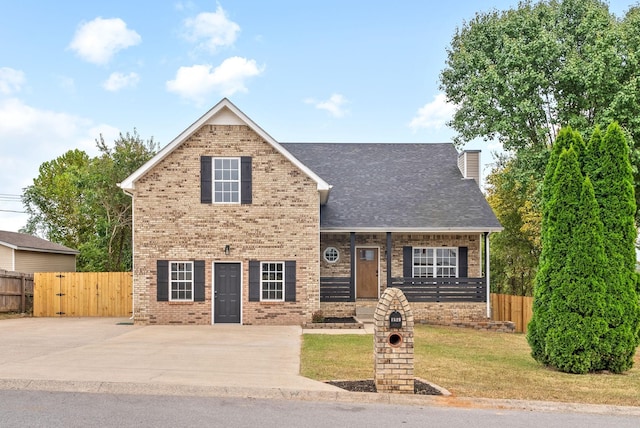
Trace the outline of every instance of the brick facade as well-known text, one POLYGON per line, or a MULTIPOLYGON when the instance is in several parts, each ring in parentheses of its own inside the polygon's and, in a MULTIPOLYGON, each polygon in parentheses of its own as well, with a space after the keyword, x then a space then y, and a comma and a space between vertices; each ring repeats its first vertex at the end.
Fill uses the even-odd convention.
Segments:
POLYGON ((299 324, 310 320, 313 312, 319 309, 319 197, 316 183, 246 125, 204 125, 137 181, 134 196, 134 318, 137 323, 180 324, 212 324, 213 262, 242 262, 242 306, 241 315, 243 324, 299 324), (200 159, 201 155, 228 157, 252 156, 252 203, 247 205, 233 204, 201 204, 200 199, 200 159), (205 302, 159 302, 156 298, 156 262, 160 259, 178 261, 205 260, 205 302), (296 260, 296 302, 254 302, 248 300, 249 260, 272 261, 296 260), (230 253, 225 256, 224 247, 230 245, 230 253))
MULTIPOLYGON (((302 324, 310 322, 314 313, 322 309, 325 316, 355 316, 357 306, 377 301, 374 283, 376 274, 379 282, 378 297, 387 289, 387 252, 391 257, 391 277, 403 277, 403 247, 467 247, 467 277, 482 277, 482 233, 392 233, 392 248, 387 248, 387 233, 355 233, 355 247, 377 248, 379 260, 378 267, 371 263, 360 274, 374 279, 360 289, 360 296, 369 297, 355 302, 336 303, 320 302, 320 276, 350 278, 350 233, 320 233, 320 205, 327 201, 331 187, 322 162, 314 164, 314 155, 301 163, 304 153, 315 153, 315 161, 330 159, 300 145, 280 145, 228 101, 224 99, 187 129, 143 167, 127 178, 119 185, 133 197, 133 229, 134 267, 133 271, 134 319, 136 323, 163 324, 210 324, 214 321, 237 322, 236 316, 221 319, 214 313, 216 302, 235 301, 234 292, 218 290, 218 295, 229 299, 214 300, 216 263, 235 263, 235 266, 220 266, 220 277, 236 279, 239 265, 241 289, 240 296, 240 322, 244 324, 302 324), (211 157, 237 158, 242 172, 240 204, 209 203, 211 157), (194 301, 168 301, 168 269, 172 262, 194 262, 194 301), (283 263, 285 273, 283 282, 285 301, 259 302, 260 266, 256 261, 283 263), (336 263, 329 263, 322 256, 328 246, 336 247, 340 254, 336 263), (202 183, 201 169, 209 179, 202 183), (323 172, 322 178, 309 165, 323 172), (245 198, 250 187, 251 199, 245 198), (290 275, 295 265, 295 278, 290 275), (248 171, 252 179, 247 183, 248 171)), ((474 322, 486 316, 485 304, 419 304, 415 306, 416 322, 474 322)), ((455 153, 455 149, 437 146, 438 156, 455 153)), ((449 180, 460 180, 457 171, 449 180)), ((397 213, 388 208, 380 213, 397 213)), ((407 146, 401 156, 408 157, 407 146)), ((335 168, 335 161, 331 157, 330 166, 335 168)), ((364 261, 372 252, 364 252, 364 261)))

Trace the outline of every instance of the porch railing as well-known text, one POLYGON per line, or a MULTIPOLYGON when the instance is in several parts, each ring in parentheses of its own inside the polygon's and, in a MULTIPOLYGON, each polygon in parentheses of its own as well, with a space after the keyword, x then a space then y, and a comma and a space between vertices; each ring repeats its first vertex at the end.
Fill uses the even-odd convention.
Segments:
MULTIPOLYGON (((393 278, 390 286, 399 288, 403 291, 409 302, 486 302, 487 295, 486 278, 416 278, 410 277, 408 278, 393 278)), ((349 277, 320 277, 320 302, 347 302, 355 300, 352 291, 351 281, 349 277)))
POLYGON ((391 286, 401 289, 409 302, 486 302, 487 293, 486 278, 410 278, 392 278, 392 282, 391 286))
POLYGON ((350 277, 320 277, 320 302, 345 302, 354 301, 351 291, 352 289, 350 277))

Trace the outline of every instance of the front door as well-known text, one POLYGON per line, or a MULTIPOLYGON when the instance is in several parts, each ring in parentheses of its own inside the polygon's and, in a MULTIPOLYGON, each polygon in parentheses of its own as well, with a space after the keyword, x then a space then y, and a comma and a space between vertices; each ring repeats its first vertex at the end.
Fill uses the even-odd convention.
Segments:
POLYGON ((240 323, 241 319, 241 263, 214 263, 214 294, 213 298, 214 302, 214 323, 240 323))
POLYGON ((357 298, 378 298, 378 270, 379 266, 378 253, 378 248, 356 248, 356 294, 357 298))

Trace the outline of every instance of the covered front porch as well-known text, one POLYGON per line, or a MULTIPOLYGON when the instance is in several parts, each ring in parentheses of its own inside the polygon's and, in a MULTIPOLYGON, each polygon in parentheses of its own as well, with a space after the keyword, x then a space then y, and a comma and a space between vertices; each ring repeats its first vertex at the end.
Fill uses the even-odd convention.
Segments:
POLYGON ((459 319, 472 320, 490 317, 489 294, 489 259, 488 232, 476 231, 418 231, 414 232, 398 231, 321 232, 320 306, 325 316, 354 316, 359 307, 375 305, 378 298, 387 287, 396 287, 401 289, 418 314, 417 321, 436 322, 459 319))

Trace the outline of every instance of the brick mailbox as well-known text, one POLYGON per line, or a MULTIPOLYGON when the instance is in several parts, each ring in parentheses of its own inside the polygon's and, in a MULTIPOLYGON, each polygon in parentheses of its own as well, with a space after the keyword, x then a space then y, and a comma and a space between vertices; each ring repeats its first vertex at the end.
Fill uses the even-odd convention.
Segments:
POLYGON ((402 291, 396 288, 387 288, 378 302, 374 315, 374 375, 376 387, 378 392, 414 394, 414 318, 408 302, 402 291))

